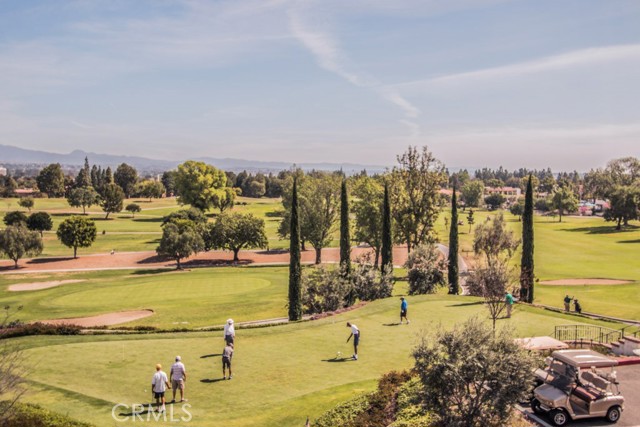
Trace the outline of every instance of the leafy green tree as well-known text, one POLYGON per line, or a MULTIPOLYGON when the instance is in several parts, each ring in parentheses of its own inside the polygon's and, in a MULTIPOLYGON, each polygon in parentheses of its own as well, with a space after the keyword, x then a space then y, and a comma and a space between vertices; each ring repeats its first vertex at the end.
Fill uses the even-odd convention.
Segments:
POLYGON ((40 192, 45 193, 51 198, 56 197, 62 197, 65 192, 65 179, 60 163, 53 163, 41 169, 36 178, 37 186, 40 192))
POLYGON ((442 185, 447 182, 444 165, 434 157, 432 153, 424 146, 420 152, 416 147, 409 147, 407 151, 398 157, 398 165, 392 170, 390 184, 390 192, 391 202, 394 207, 392 214, 398 231, 397 235, 406 243, 409 253, 413 247, 434 239, 434 224, 439 213, 439 191, 442 185))
POLYGON ((162 225, 164 226, 166 223, 179 221, 180 220, 188 220, 193 222, 196 224, 196 228, 200 228, 207 223, 207 218, 204 213, 200 210, 191 206, 190 208, 171 212, 171 213, 163 217, 162 225))
POLYGON ((125 194, 119 185, 114 183, 110 183, 105 185, 103 189, 103 194, 102 199, 100 203, 103 210, 106 214, 105 219, 108 219, 109 213, 117 213, 123 210, 123 202, 125 198, 125 194))
POLYGON ((124 209, 132 214, 132 217, 135 217, 135 213, 137 213, 141 212, 141 208, 138 204, 134 203, 129 203, 124 209))
POLYGON ((165 189, 164 185, 160 182, 155 180, 145 180, 136 184, 133 193, 135 197, 141 197, 148 198, 150 202, 152 198, 161 198, 164 194, 165 189))
POLYGON ((457 206, 456 187, 454 184, 452 197, 451 216, 451 223, 449 237, 448 271, 449 293, 456 295, 459 293, 459 284, 458 249, 459 245, 458 238, 458 219, 457 206))
POLYGON ((577 211, 578 207, 578 201, 573 192, 570 188, 556 188, 552 195, 550 200, 552 208, 557 210, 559 215, 559 222, 562 222, 562 216, 565 211, 569 213, 577 211))
POLYGON ((522 220, 522 216, 524 212, 524 201, 520 200, 516 201, 518 202, 512 204, 509 208, 510 213, 515 216, 517 216, 519 221, 520 221, 522 220))
POLYGON ((30 213, 32 208, 33 208, 35 203, 33 198, 31 197, 23 197, 18 201, 18 205, 22 207, 27 209, 30 213))
POLYGON ((446 278, 444 272, 446 268, 445 262, 441 258, 440 253, 433 243, 426 243, 428 244, 418 246, 410 253, 404 266, 407 270, 407 276, 409 284, 409 295, 424 294, 428 294, 436 292, 437 288, 446 285, 446 278))
POLYGON ((170 197, 174 195, 176 191, 175 188, 175 181, 176 171, 165 171, 161 178, 161 182, 164 187, 165 191, 167 197, 170 197))
POLYGON ((612 221, 616 222, 616 230, 620 230, 622 225, 628 225, 628 221, 640 218, 639 208, 640 204, 640 188, 636 186, 631 186, 617 185, 609 192, 610 202, 610 207, 604 211, 604 217, 606 221, 612 221))
POLYGON ((340 265, 344 273, 348 275, 351 271, 351 259, 350 261, 351 251, 349 213, 349 203, 347 190, 346 179, 343 179, 341 186, 341 194, 340 223, 340 265))
POLYGON ((38 231, 43 238, 43 232, 51 230, 53 227, 53 222, 51 216, 46 212, 35 212, 28 217, 26 221, 27 228, 33 231, 38 231))
POLYGON ((475 221, 474 217, 474 213, 473 209, 469 209, 467 216, 467 222, 469 226, 469 233, 471 233, 472 229, 473 224, 474 226, 475 221))
POLYGON ((381 260, 381 270, 383 274, 393 274, 393 248, 392 225, 392 219, 388 183, 389 182, 385 181, 384 189, 383 204, 382 229, 381 260))
POLYGON ((219 209, 221 213, 228 209, 233 208, 235 201, 236 196, 239 195, 236 191, 239 190, 229 187, 224 187, 220 191, 213 195, 212 200, 213 207, 219 209))
POLYGON ((508 230, 502 213, 498 213, 494 218, 488 217, 486 221, 476 227, 473 244, 473 248, 476 255, 484 255, 486 264, 490 266, 504 258, 510 258, 517 249, 521 241, 514 238, 513 231, 508 230))
MULTIPOLYGON (((309 242, 314 248, 316 253, 315 264, 321 264, 321 250, 331 243, 336 222, 339 214, 340 184, 342 178, 339 174, 324 172, 315 172, 309 175, 298 177, 299 219, 301 240, 309 242)), ((278 231, 282 237, 286 237, 290 232, 289 225, 290 221, 291 199, 287 190, 283 195, 283 205, 286 211, 278 231)), ((289 187, 290 181, 286 185, 289 187)))
POLYGON ((0 232, 0 252, 8 258, 14 261, 15 267, 17 269, 19 260, 26 256, 37 256, 42 252, 43 248, 42 238, 36 231, 31 231, 20 225, 10 225, 0 232))
POLYGON ((205 245, 211 248, 229 250, 233 252, 235 262, 239 261, 238 252, 244 248, 265 248, 268 244, 268 240, 265 231, 265 227, 264 220, 249 213, 231 212, 233 213, 223 213, 218 216, 215 223, 209 224, 205 239, 205 245))
POLYGON ((499 209, 506 200, 504 196, 502 194, 498 193, 494 193, 484 198, 486 204, 489 205, 490 209, 493 210, 499 209))
POLYGON ((483 297, 485 306, 488 310, 492 323, 493 329, 495 332, 497 319, 506 311, 505 294, 511 281, 511 276, 507 261, 502 259, 487 266, 481 266, 472 271, 469 275, 466 282, 467 290, 470 295, 483 297))
POLYGON ((113 175, 114 181, 122 190, 126 198, 130 198, 133 193, 136 183, 138 179, 138 175, 137 170, 133 167, 125 163, 121 163, 117 168, 113 175))
POLYGON ((25 225, 27 221, 27 216, 23 212, 17 211, 12 211, 5 214, 3 221, 8 226, 14 226, 25 225))
POLYGON ((72 216, 61 223, 56 233, 58 238, 62 244, 70 248, 73 248, 74 254, 74 258, 77 258, 77 248, 87 248, 91 246, 95 240, 97 235, 97 230, 94 221, 88 218, 79 216, 72 216))
POLYGON ((513 413, 513 408, 519 401, 526 400, 532 386, 532 372, 535 366, 534 358, 515 342, 509 331, 503 330, 496 337, 493 331, 477 318, 472 318, 448 331, 440 330, 432 337, 423 337, 418 346, 414 349, 415 369, 419 376, 423 389, 421 396, 425 408, 440 416, 437 425, 468 427, 499 427, 511 424, 510 419, 513 413))
POLYGON ((87 157, 85 157, 84 166, 79 172, 76 178, 76 188, 87 187, 92 187, 92 183, 91 178, 89 162, 87 157))
POLYGON ((484 191, 484 182, 480 180, 475 179, 466 182, 460 189, 461 197, 465 207, 478 207, 482 198, 484 191))
POLYGON ((298 211, 297 179, 294 177, 290 204, 290 250, 289 280, 288 295, 288 317, 290 321, 296 321, 302 319, 302 305, 301 260, 300 249, 301 249, 299 220, 298 211))
POLYGON ((17 184, 15 180, 11 175, 7 174, 7 176, 0 176, 0 196, 5 197, 15 197, 16 195, 17 184))
POLYGON ((87 186, 73 189, 68 194, 67 201, 71 207, 82 207, 83 211, 83 214, 86 214, 86 209, 100 202, 100 196, 93 187, 87 186))
POLYGON ((163 233, 159 245, 156 250, 158 255, 165 256, 176 261, 178 271, 182 269, 181 260, 199 252, 204 249, 204 240, 192 222, 187 220, 166 223, 163 227, 163 233))
POLYGON ((526 189, 525 200, 522 217, 523 221, 522 238, 522 248, 520 280, 520 298, 529 303, 533 303, 534 293, 534 231, 533 216, 534 212, 533 191, 533 187, 531 174, 526 189))
POLYGON ((178 196, 178 200, 180 204, 188 204, 203 211, 216 207, 222 210, 228 203, 229 197, 233 198, 236 193, 225 191, 227 179, 225 172, 203 162, 198 162, 189 160, 178 166, 178 169, 175 176, 175 189, 178 196))
POLYGON ((378 268, 379 264, 379 260, 382 243, 382 225, 383 219, 382 211, 384 188, 380 181, 368 176, 362 176, 355 179, 353 183, 353 195, 355 199, 353 205, 355 224, 354 240, 357 242, 363 242, 369 245, 374 251, 374 267, 378 268))

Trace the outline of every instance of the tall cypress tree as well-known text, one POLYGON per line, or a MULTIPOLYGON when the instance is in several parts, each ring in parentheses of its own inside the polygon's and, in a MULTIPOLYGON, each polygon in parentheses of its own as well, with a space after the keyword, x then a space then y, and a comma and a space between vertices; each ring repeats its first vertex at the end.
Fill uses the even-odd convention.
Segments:
POLYGON ((449 294, 457 295, 459 292, 459 278, 458 255, 458 217, 457 208, 456 187, 454 183, 452 199, 451 216, 451 221, 449 237, 448 273, 449 289, 449 294))
POLYGON ((292 193, 291 215, 290 224, 290 255, 289 278, 289 307, 288 311, 290 321, 296 321, 302 319, 302 301, 301 276, 300 232, 298 212, 297 179, 294 178, 292 193))
POLYGON ((534 297, 534 241, 533 218, 533 199, 532 176, 530 175, 528 180, 525 197, 524 211, 522 217, 523 222, 522 233, 522 240, 523 246, 521 263, 520 285, 521 283, 520 295, 520 299, 532 304, 534 297))
POLYGON ((389 198, 388 184, 385 180, 383 207, 382 232, 381 263, 381 271, 384 273, 391 273, 393 270, 393 257, 392 252, 393 248, 392 243, 391 218, 391 212, 389 198))
POLYGON ((347 193, 346 179, 343 179, 341 189, 341 205, 340 228, 340 265, 345 275, 349 274, 351 270, 350 254, 351 250, 350 243, 349 212, 348 196, 347 193))

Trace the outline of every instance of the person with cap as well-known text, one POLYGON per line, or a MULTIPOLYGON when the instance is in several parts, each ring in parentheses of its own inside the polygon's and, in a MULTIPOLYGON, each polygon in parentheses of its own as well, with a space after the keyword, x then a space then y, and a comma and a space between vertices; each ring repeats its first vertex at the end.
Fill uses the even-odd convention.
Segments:
POLYGON ((410 322, 407 317, 408 305, 407 300, 403 297, 401 297, 401 303, 400 320, 400 324, 402 324, 402 318, 406 319, 407 322, 407 326, 410 322))
POLYGON ((234 343, 235 336, 235 332, 234 323, 233 319, 228 319, 224 327, 224 335, 225 343, 227 344, 234 343))
POLYGON ((184 398, 185 392, 185 384, 187 377, 186 370, 184 365, 181 361, 181 357, 179 355, 175 357, 175 362, 172 366, 170 372, 170 376, 171 383, 173 390, 173 396, 171 404, 175 402, 176 392, 179 388, 181 398, 180 402, 184 402, 188 400, 184 398))
POLYGON ((165 372, 162 371, 162 366, 158 363, 156 366, 156 371, 152 378, 152 382, 151 386, 153 397, 157 406, 158 412, 166 412, 165 401, 165 392, 167 388, 171 390, 171 386, 169 382, 165 372), (160 407, 160 401, 163 404, 160 407))
POLYGON ((234 343, 227 343, 223 351, 222 357, 222 361, 223 379, 226 379, 226 367, 229 371, 229 375, 228 379, 231 380, 232 378, 231 360, 232 360, 234 349, 234 343))
POLYGON ((358 360, 358 347, 360 339, 360 332, 357 326, 348 322, 347 322, 346 326, 351 328, 351 333, 347 340, 347 344, 351 338, 352 336, 354 339, 353 343, 354 349, 354 353, 352 357, 354 360, 358 360))
POLYGON ((570 304, 573 299, 573 297, 569 297, 569 296, 567 293, 566 295, 563 301, 564 301, 564 307, 566 312, 569 312, 570 310, 570 304))

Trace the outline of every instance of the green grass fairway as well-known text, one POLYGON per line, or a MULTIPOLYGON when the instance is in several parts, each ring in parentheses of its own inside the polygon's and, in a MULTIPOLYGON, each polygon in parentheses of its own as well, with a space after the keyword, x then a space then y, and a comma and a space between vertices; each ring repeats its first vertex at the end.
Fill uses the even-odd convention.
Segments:
MULTIPOLYGON (((448 327, 473 315, 487 317, 487 311, 472 298, 433 295, 409 298, 411 325, 396 325, 399 302, 395 297, 371 303, 357 310, 321 320, 268 328, 238 329, 233 381, 220 381, 222 338, 219 332, 205 333, 123 336, 35 337, 17 340, 25 347, 26 359, 31 367, 29 378, 32 391, 25 399, 101 426, 137 425, 141 422, 115 423, 111 416, 112 405, 120 403, 130 404, 148 402, 150 380, 155 363, 161 362, 168 369, 176 353, 181 355, 188 369, 187 391, 193 417, 192 426, 247 426, 252 425, 280 427, 303 425, 307 415, 313 419, 329 408, 361 391, 371 390, 380 375, 393 369, 403 369, 411 366, 410 352, 421 332, 433 331, 439 324, 448 327), (347 319, 361 327, 360 361, 333 361, 338 350, 346 356, 352 355, 351 345, 345 342, 350 331, 344 326, 347 319)), ((518 306, 511 320, 499 320, 499 326, 513 326, 519 336, 552 334, 554 325, 576 323, 576 318, 518 306)), ((223 314, 238 317, 232 309, 223 314)))
POLYGON ((288 267, 240 267, 236 268, 219 268, 197 269, 190 271, 111 271, 45 274, 17 274, 0 276, 0 305, 25 306, 19 317, 26 321, 67 317, 80 317, 126 310, 151 309, 155 311, 155 315, 126 325, 150 325, 166 329, 200 327, 223 324, 226 319, 232 315, 236 321, 243 321, 287 316, 286 306, 288 274, 288 267), (6 291, 9 284, 40 282, 85 278, 86 282, 71 283, 45 290, 13 292, 6 291))

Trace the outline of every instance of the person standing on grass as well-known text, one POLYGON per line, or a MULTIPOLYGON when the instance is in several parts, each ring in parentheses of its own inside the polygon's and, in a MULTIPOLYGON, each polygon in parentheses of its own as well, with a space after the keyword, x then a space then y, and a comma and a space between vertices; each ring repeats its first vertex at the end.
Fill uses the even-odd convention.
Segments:
POLYGON ((564 307, 566 312, 570 312, 570 304, 573 299, 573 297, 569 297, 569 296, 567 293, 566 295, 563 301, 564 301, 564 307))
POLYGON ((401 303, 400 320, 400 324, 402 324, 402 319, 404 318, 407 322, 407 326, 410 322, 407 317, 408 305, 407 300, 403 297, 401 297, 401 303))
POLYGON ((188 400, 184 398, 185 390, 185 383, 187 378, 185 366, 181 361, 181 357, 176 355, 175 362, 171 368, 170 373, 170 377, 171 383, 173 390, 173 396, 171 404, 175 402, 176 392, 179 388, 181 398, 180 402, 184 402, 188 400))
POLYGON ((234 343, 227 343, 223 351, 222 357, 222 361, 223 379, 226 379, 226 368, 228 368, 229 374, 228 380, 232 380, 232 372, 231 363, 233 355, 234 349, 234 343))
POLYGON ((514 301, 512 294, 507 291, 506 293, 505 291, 505 302, 507 310, 507 313, 506 318, 511 318, 512 308, 514 301))
POLYGON ((151 389, 152 387, 153 398, 155 398, 155 401, 158 412, 166 412, 165 401, 165 392, 167 388, 171 390, 171 386, 166 375, 162 370, 162 366, 158 363, 156 366, 156 373, 153 375, 151 389), (160 401, 163 404, 160 407, 160 401))
POLYGON ((234 323, 233 319, 228 319, 224 327, 224 335, 225 343, 228 344, 233 344, 234 342, 235 336, 235 332, 234 323))
POLYGON ((356 325, 352 324, 348 321, 346 326, 351 328, 351 333, 347 340, 347 344, 352 337, 354 338, 353 344, 354 348, 354 353, 352 357, 354 360, 358 360, 358 348, 360 337, 360 331, 356 325))

